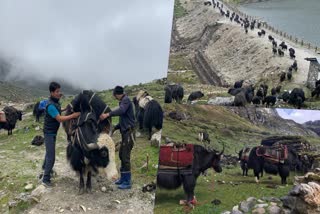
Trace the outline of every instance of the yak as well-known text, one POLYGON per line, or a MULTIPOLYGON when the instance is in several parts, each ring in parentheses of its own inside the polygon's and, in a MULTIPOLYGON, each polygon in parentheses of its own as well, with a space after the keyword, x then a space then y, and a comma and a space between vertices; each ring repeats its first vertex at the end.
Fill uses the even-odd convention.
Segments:
POLYGON ((104 102, 91 91, 83 91, 67 106, 66 115, 70 115, 74 111, 80 111, 81 115, 78 119, 74 119, 64 122, 63 125, 68 138, 67 155, 67 159, 74 170, 79 173, 80 182, 79 187, 79 193, 83 194, 85 190, 90 193, 92 188, 91 181, 91 177, 93 173, 98 173, 98 168, 106 168, 109 162, 109 153, 108 148, 104 145, 100 145, 97 143, 99 134, 104 130, 111 132, 111 119, 109 118, 103 121, 98 119, 102 112, 110 112, 111 110, 104 102), (87 175, 86 188, 84 190, 84 176, 87 175))
POLYGON ((182 103, 181 102, 184 96, 184 90, 182 86, 180 85, 174 84, 176 85, 167 85, 164 90, 165 90, 165 103, 171 103, 173 99, 174 100, 178 103, 182 103))
POLYGON ((261 103, 261 97, 257 96, 254 96, 252 100, 252 103, 256 106, 260 105, 261 103))
POLYGON ((44 115, 46 107, 48 100, 40 100, 42 101, 38 101, 34 106, 33 111, 33 116, 37 117, 36 118, 36 122, 39 122, 40 121, 40 117, 43 115, 44 115))
POLYGON ((284 72, 282 72, 280 76, 280 82, 283 82, 284 81, 286 77, 286 73, 284 72))
POLYGON ((257 146, 259 147, 253 147, 250 152, 249 155, 247 162, 247 168, 249 169, 253 169, 256 182, 258 183, 261 175, 262 178, 262 176, 263 170, 268 173, 273 174, 279 174, 281 178, 281 183, 283 184, 287 184, 286 179, 289 175, 290 169, 289 164, 287 160, 284 161, 284 163, 272 163, 266 159, 262 156, 258 155, 259 152, 256 150, 264 150, 265 147, 261 146, 257 146))
POLYGON ((0 129, 2 128, 8 131, 8 135, 12 135, 12 130, 15 128, 17 120, 21 121, 22 119, 22 111, 20 111, 15 108, 11 106, 6 106, 3 110, 3 111, 5 114, 6 118, 6 122, 0 122, 0 129))
POLYGON ((318 99, 319 98, 320 92, 320 85, 316 85, 318 86, 313 90, 311 94, 313 98, 315 95, 318 99))
POLYGON ((142 90, 141 90, 136 97, 138 104, 139 105, 135 107, 140 109, 139 112, 140 115, 138 115, 139 123, 139 127, 143 126, 142 127, 147 129, 148 131, 148 139, 151 140, 152 134, 152 129, 154 126, 157 130, 161 130, 163 126, 163 110, 160 104, 149 95, 146 91, 142 90))
MULTIPOLYGON (((238 152, 238 158, 240 165, 240 166, 242 170, 242 175, 244 176, 248 176, 248 169, 249 171, 248 165, 248 161, 251 150, 249 147, 246 147, 244 148, 238 152)), ((263 171, 262 169, 260 173, 261 177, 263 177, 263 171)))
MULTIPOLYGON (((201 173, 203 173, 208 169, 212 167, 218 173, 222 172, 222 168, 220 162, 222 155, 224 151, 224 145, 222 150, 219 154, 216 150, 210 151, 212 150, 207 149, 200 145, 193 145, 193 159, 192 166, 189 166, 189 173, 183 173, 180 168, 174 169, 163 169, 161 165, 162 160, 163 156, 161 156, 161 150, 160 152, 159 161, 160 165, 157 174, 157 185, 161 188, 167 189, 171 190, 176 189, 183 185, 184 191, 187 196, 187 202, 190 206, 195 203, 194 196, 194 191, 196 184, 197 179, 201 173)), ((167 156, 172 154, 168 153, 167 156)))
POLYGON ((262 103, 265 104, 266 102, 266 106, 267 108, 271 106, 269 105, 274 106, 277 100, 276 96, 272 95, 271 96, 267 96, 263 99, 262 103))
POLYGON ((210 139, 209 135, 206 131, 203 131, 199 132, 198 138, 200 142, 203 142, 210 143, 211 140, 210 139))
POLYGON ((200 91, 194 91, 196 92, 192 92, 189 96, 187 100, 189 102, 191 102, 195 100, 203 97, 205 95, 200 91))
POLYGON ((292 78, 292 72, 288 71, 287 74, 287 79, 290 81, 292 78))
POLYGON ((244 80, 241 80, 234 83, 234 88, 241 88, 243 84, 244 80))
POLYGON ((303 89, 298 88, 294 88, 290 94, 289 98, 288 103, 294 105, 295 107, 296 105, 298 109, 300 109, 305 100, 305 94, 303 90, 303 89))
POLYGON ((279 84, 276 88, 276 93, 280 93, 282 86, 280 85, 279 84))

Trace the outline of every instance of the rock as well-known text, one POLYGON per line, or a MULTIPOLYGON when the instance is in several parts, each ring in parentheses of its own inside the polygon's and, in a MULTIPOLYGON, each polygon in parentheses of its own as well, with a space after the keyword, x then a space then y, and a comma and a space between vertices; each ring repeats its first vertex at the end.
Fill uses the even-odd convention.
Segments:
POLYGON ((239 210, 239 206, 237 205, 238 206, 234 206, 232 210, 232 211, 236 211, 239 210))
POLYGON ((271 202, 270 205, 273 206, 277 206, 277 203, 273 202, 271 202))
POLYGON ((253 207, 256 208, 261 208, 268 207, 268 204, 257 204, 253 207))
POLYGON ((215 97, 217 98, 210 99, 208 100, 208 104, 212 105, 227 106, 232 106, 234 102, 234 97, 215 97))
POLYGON ((277 198, 273 197, 262 197, 262 200, 269 202, 281 202, 281 200, 277 198))
POLYGON ((264 201, 260 199, 258 199, 257 202, 260 203, 264 203, 264 201))
POLYGON ((240 203, 240 210, 246 213, 250 211, 255 205, 256 199, 251 197, 252 198, 248 198, 247 201, 244 201, 240 203))
POLYGON ((262 214, 266 213, 265 209, 263 208, 257 208, 253 210, 252 213, 253 214, 262 214))
POLYGON ((231 214, 242 214, 244 213, 238 210, 234 210, 236 211, 232 211, 231 214))
POLYGON ((125 212, 129 214, 130 213, 134 213, 134 210, 133 209, 129 209, 125 212))
POLYGON ((220 213, 222 214, 231 214, 231 212, 229 211, 225 211, 225 212, 220 213))
POLYGON ((64 209, 60 209, 59 212, 62 213, 64 212, 64 209))
POLYGON ((268 210, 269 214, 277 214, 281 213, 281 209, 277 206, 273 206, 275 205, 271 206, 268 208, 268 210))
POLYGON ((81 209, 85 212, 87 211, 85 210, 87 210, 85 206, 81 205, 79 205, 81 209))
POLYGON ((215 205, 217 205, 221 204, 221 201, 217 199, 214 199, 211 203, 215 205))
POLYGON ((38 200, 40 199, 43 194, 50 191, 50 189, 45 187, 46 186, 40 185, 35 189, 33 190, 31 194, 32 198, 34 198, 38 200))
POLYGON ((18 202, 14 200, 10 201, 8 203, 9 208, 11 208, 17 206, 18 202))
POLYGON ((301 185, 298 185, 294 186, 294 187, 291 191, 290 189, 289 195, 294 196, 299 196, 300 194, 301 185))
POLYGON ((39 131, 40 129, 40 127, 38 125, 36 128, 35 126, 35 131, 39 131))
POLYGON ((27 185, 23 188, 27 191, 32 190, 34 188, 33 184, 29 184, 27 185))
POLYGON ((102 188, 101 186, 101 191, 104 192, 108 191, 107 190, 107 189, 104 185, 102 188))
POLYGON ((286 208, 290 209, 292 212, 305 213, 307 213, 306 212, 308 208, 307 204, 301 199, 299 197, 289 196, 285 196, 281 198, 282 204, 283 202, 283 207, 286 208))

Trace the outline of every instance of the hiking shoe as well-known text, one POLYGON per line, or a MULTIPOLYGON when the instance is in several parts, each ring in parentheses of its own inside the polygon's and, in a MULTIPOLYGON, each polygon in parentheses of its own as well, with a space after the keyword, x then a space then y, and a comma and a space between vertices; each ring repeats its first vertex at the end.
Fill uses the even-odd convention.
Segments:
POLYGON ((49 188, 53 187, 53 184, 50 182, 45 182, 43 180, 41 184, 47 188, 49 188))

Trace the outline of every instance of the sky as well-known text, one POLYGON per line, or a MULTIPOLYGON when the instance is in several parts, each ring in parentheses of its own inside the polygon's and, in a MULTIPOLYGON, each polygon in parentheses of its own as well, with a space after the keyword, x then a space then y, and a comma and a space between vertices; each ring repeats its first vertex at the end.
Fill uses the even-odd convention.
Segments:
POLYGON ((305 110, 287 109, 277 109, 278 114, 283 118, 285 119, 289 119, 293 120, 298 123, 304 123, 308 121, 311 121, 320 120, 320 111, 310 110, 305 110))
POLYGON ((11 78, 24 78, 31 75, 37 79, 46 79, 63 78, 80 87, 98 90, 112 88, 116 85, 129 85, 147 82, 156 79, 166 77, 167 72, 174 1, 170 0, 153 1, 147 0, 116 1, 96 0, 67 0, 30 0, 26 1, 14 0, 0 0, 0 56, 10 62, 12 66, 11 78))

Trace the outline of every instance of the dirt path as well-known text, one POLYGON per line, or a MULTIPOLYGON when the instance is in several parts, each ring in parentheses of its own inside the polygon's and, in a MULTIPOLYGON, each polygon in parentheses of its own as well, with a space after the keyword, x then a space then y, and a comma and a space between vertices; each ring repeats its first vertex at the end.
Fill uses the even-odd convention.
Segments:
POLYGON ((123 191, 119 190, 109 181, 102 179, 93 179, 93 192, 89 194, 78 195, 78 177, 66 163, 65 159, 60 157, 55 164, 55 169, 57 172, 57 176, 54 180, 54 187, 50 189, 41 197, 41 201, 32 208, 24 212, 29 214, 50 213, 71 213, 86 212, 80 205, 84 207, 87 213, 97 214, 100 213, 153 213, 153 204, 154 196, 149 193, 142 193, 140 185, 133 185, 132 189, 123 191), (106 192, 101 191, 101 187, 106 187, 106 192))

